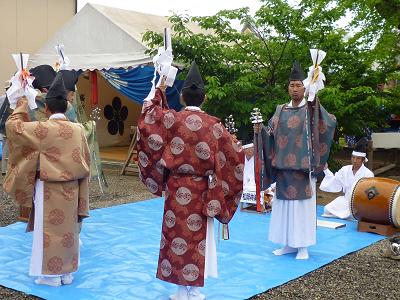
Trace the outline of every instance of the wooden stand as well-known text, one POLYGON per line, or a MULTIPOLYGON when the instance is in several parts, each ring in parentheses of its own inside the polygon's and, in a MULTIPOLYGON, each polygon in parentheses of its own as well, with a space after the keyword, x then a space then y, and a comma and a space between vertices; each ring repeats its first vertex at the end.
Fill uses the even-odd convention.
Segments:
POLYGON ((363 232, 368 232, 377 234, 385 236, 391 236, 398 232, 400 232, 400 229, 395 227, 392 225, 385 225, 367 222, 363 221, 359 221, 358 224, 358 231, 363 232))
POLYGON ((133 131, 133 134, 131 142, 128 151, 128 155, 126 160, 125 161, 120 174, 123 175, 129 175, 125 173, 127 172, 131 172, 135 175, 139 173, 138 166, 136 161, 132 160, 132 158, 137 157, 136 145, 137 141, 137 127, 135 126, 131 126, 131 130, 133 131), (134 164, 131 164, 131 160, 132 162, 134 164))
POLYGON ((263 198, 266 197, 262 193, 263 203, 261 206, 261 211, 257 211, 257 207, 256 203, 252 202, 248 202, 244 201, 243 203, 241 200, 240 205, 240 211, 248 212, 253 213, 259 213, 264 214, 269 212, 273 209, 272 208, 271 204, 272 196, 268 196, 267 195, 268 199, 263 198), (268 203, 268 205, 265 204, 268 203))
POLYGON ((21 206, 19 208, 19 213, 20 211, 19 215, 18 220, 25 222, 28 222, 30 214, 31 209, 27 207, 21 206))
POLYGON ((263 214, 271 211, 271 209, 266 210, 264 206, 261 206, 262 210, 263 211, 259 212, 257 210, 257 205, 253 204, 245 203, 241 202, 240 205, 240 211, 248 212, 253 213, 261 213, 263 214))
POLYGON ((400 133, 392 132, 394 133, 372 133, 372 141, 369 141, 368 148, 368 161, 366 164, 369 169, 372 170, 375 176, 385 172, 391 169, 395 168, 399 161, 400 137, 400 133), (392 155, 388 155, 385 161, 385 166, 381 167, 377 169, 374 169, 374 151, 378 149, 385 149, 392 155))

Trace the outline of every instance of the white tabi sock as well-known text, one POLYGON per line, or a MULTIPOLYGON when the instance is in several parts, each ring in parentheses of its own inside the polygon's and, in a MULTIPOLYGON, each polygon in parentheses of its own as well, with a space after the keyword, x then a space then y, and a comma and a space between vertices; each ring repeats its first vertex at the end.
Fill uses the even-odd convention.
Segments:
POLYGON ((57 277, 38 277, 34 282, 39 285, 47 285, 55 287, 61 286, 61 279, 58 275, 57 277))
POLYGON ((73 277, 71 273, 67 274, 61 276, 61 280, 63 285, 67 285, 72 284, 73 280, 73 277))
POLYGON ((169 296, 169 299, 172 300, 187 300, 189 299, 188 294, 188 290, 186 286, 178 285, 178 288, 176 294, 169 296))
POLYGON ((308 259, 309 257, 308 251, 307 247, 299 247, 298 250, 296 257, 296 259, 308 259))
POLYGON ((295 248, 293 248, 289 246, 285 246, 284 248, 277 249, 273 251, 273 255, 274 254, 278 256, 287 254, 297 252, 297 249, 295 248))
POLYGON ((199 287, 191 286, 187 288, 189 288, 189 300, 205 300, 205 295, 200 293, 200 289, 199 287))

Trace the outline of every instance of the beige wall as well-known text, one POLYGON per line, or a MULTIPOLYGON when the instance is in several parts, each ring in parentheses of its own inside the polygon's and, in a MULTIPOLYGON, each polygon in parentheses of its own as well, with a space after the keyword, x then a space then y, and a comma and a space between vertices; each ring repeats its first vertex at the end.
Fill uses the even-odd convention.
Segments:
POLYGON ((98 93, 99 101, 98 105, 91 105, 90 100, 91 96, 90 83, 88 76, 88 72, 86 72, 80 76, 77 84, 77 88, 80 95, 84 97, 85 100, 84 105, 87 116, 90 116, 91 111, 96 107, 101 108, 100 119, 97 123, 97 136, 100 147, 117 146, 125 146, 130 144, 131 138, 131 126, 136 126, 141 110, 141 106, 120 93, 114 88, 97 72, 98 84, 98 93), (104 116, 104 108, 108 103, 110 106, 114 97, 120 97, 122 105, 128 107, 128 115, 127 120, 124 121, 124 132, 122 136, 118 133, 114 135, 109 134, 107 127, 109 121, 104 116))
POLYGON ((10 54, 20 52, 33 54, 57 31, 71 18, 74 16, 76 7, 76 0, 0 0, 0 13, 1 11, 0 23, 0 95, 4 93, 3 87, 5 81, 9 79, 15 71, 15 65, 10 54))

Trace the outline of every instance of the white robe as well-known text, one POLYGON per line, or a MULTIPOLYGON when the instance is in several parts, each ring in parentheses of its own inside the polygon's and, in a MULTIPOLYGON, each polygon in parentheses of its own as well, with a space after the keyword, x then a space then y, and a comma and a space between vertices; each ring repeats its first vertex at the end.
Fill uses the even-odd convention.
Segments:
MULTIPOLYGON (((245 156, 244 170, 243 173, 243 192, 242 199, 245 192, 250 192, 255 193, 256 191, 256 187, 254 169, 254 156, 253 156, 249 159, 245 156)), ((277 183, 273 183, 265 192, 270 195, 274 197, 274 191, 277 183)), ((263 198, 264 192, 265 191, 261 191, 262 196, 263 198)))
POLYGON ((355 174, 353 174, 352 165, 348 165, 343 167, 339 171, 334 174, 328 169, 324 170, 325 176, 320 186, 320 190, 327 192, 342 192, 346 195, 338 197, 324 207, 324 212, 323 216, 328 217, 335 217, 343 219, 351 218, 350 199, 352 191, 351 189, 355 182, 364 177, 374 177, 373 172, 363 165, 360 168, 355 174))
MULTIPOLYGON (((273 198, 273 201, 271 217, 269 229, 269 240, 275 243, 295 248, 306 247, 316 244, 316 178, 310 176, 310 182, 313 192, 312 198, 301 200, 287 200, 277 199, 275 194, 273 198)), ((307 104, 304 98, 299 105, 300 106, 307 104)), ((287 107, 292 107, 292 102, 291 100, 287 107)))

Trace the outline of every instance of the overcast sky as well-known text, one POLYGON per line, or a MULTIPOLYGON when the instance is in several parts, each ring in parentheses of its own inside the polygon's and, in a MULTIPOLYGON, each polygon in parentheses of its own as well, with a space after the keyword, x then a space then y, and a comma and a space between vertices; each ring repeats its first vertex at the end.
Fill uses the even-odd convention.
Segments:
POLYGON ((198 16, 213 15, 223 9, 234 9, 248 6, 253 14, 261 5, 260 1, 256 0, 199 0, 195 1, 191 0, 137 0, 134 1, 130 0, 78 0, 78 11, 88 2, 98 4, 147 13, 166 16, 170 15, 174 12, 179 14, 186 13, 192 16, 198 16))
MULTIPOLYGON (((169 16, 173 13, 183 14, 185 13, 191 16, 199 16, 214 15, 219 11, 225 9, 233 9, 245 7, 249 7, 252 14, 253 14, 259 9, 262 4, 259 0, 177 0, 88 0, 77 0, 78 6, 78 11, 83 8, 87 2, 124 9, 165 16, 169 16)), ((338 26, 343 27, 351 20, 351 15, 345 15, 337 24, 338 26)), ((233 25, 237 30, 241 28, 240 22, 234 22, 233 25)), ((301 0, 289 0, 290 4, 294 5, 298 4, 301 0)))

